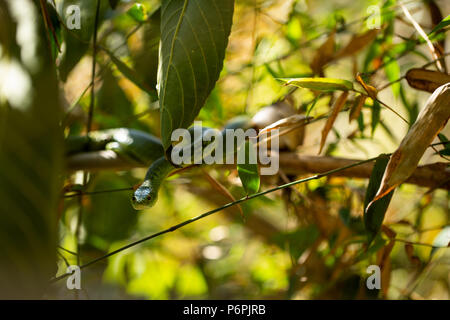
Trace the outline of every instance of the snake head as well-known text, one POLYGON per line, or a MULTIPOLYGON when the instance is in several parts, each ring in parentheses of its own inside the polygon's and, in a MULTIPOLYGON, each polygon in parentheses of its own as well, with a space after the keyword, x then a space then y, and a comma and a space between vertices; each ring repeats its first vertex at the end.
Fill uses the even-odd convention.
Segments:
POLYGON ((145 186, 141 185, 135 192, 132 198, 132 206, 137 210, 143 210, 147 208, 153 207, 157 200, 157 194, 153 189, 151 186, 145 186))

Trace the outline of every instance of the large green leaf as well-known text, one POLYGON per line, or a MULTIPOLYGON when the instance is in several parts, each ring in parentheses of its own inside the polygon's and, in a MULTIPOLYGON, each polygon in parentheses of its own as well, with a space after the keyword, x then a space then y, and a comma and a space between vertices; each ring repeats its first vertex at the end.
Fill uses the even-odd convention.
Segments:
MULTIPOLYGON (((61 190, 62 144, 62 131, 59 125, 61 118, 55 69, 43 26, 37 1, 26 0, 20 2, 20 15, 2 16, 2 29, 7 30, 10 43, 6 43, 0 40, 2 46, 9 46, 7 51, 12 55, 0 54, 0 66, 3 79, 8 79, 15 90, 0 90, 0 298, 41 298, 50 280, 56 273, 56 256, 57 205, 61 190), (12 39, 19 39, 18 32, 29 25, 31 19, 37 28, 28 29, 27 42, 17 43, 12 39), (17 17, 14 21, 10 16, 17 17), (33 50, 30 55, 30 46, 33 50)), ((0 12, 4 14, 18 3, 16 0, 0 1, 0 12)), ((7 83, 0 81, 0 89, 7 83)))
POLYGON ((140 73, 140 76, 147 87, 150 87, 155 92, 151 94, 152 98, 154 93, 157 97, 156 89, 157 83, 158 63, 159 55, 160 32, 161 16, 161 8, 152 13, 150 18, 142 25, 143 33, 143 46, 136 52, 131 53, 135 71, 140 73))
POLYGON ((383 222, 384 218, 392 197, 394 191, 392 191, 386 196, 376 201, 369 208, 368 206, 375 196, 380 186, 385 170, 390 158, 388 155, 382 155, 376 162, 373 169, 366 192, 364 203, 364 221, 366 230, 368 234, 368 239, 370 243, 373 240, 379 231, 383 222))
POLYGON ((171 144, 171 135, 173 130, 190 126, 202 107, 214 87, 223 66, 223 61, 231 27, 234 8, 234 0, 163 0, 161 8, 161 48, 159 82, 159 92, 161 111, 161 134, 163 144, 166 150, 171 144))

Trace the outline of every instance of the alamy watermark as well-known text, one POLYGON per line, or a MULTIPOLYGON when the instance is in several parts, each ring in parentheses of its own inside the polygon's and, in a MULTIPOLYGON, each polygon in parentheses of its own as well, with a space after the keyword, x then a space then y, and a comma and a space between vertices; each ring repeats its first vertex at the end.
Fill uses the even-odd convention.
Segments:
POLYGON ((81 271, 80 267, 75 265, 72 265, 67 268, 66 273, 71 275, 67 277, 66 286, 69 291, 70 290, 81 290, 81 271))
POLYGON ((381 289, 381 270, 379 266, 375 265, 371 265, 367 267, 366 272, 371 275, 367 278, 366 283, 367 288, 370 290, 379 289, 377 290, 381 289))
POLYGON ((71 5, 67 7, 66 12, 66 25, 69 30, 80 30, 81 28, 81 10, 79 6, 77 5, 71 5))
POLYGON ((366 20, 366 25, 369 30, 376 29, 381 29, 381 8, 376 5, 372 5, 367 8, 366 13, 367 11, 368 16, 366 20))
POLYGON ((171 161, 176 165, 207 164, 259 164, 263 165, 260 170, 260 175, 273 175, 277 173, 279 169, 279 159, 278 155, 279 147, 279 130, 275 129, 258 134, 255 129, 225 129, 222 131, 215 129, 206 129, 202 127, 201 122, 195 122, 192 130, 182 129, 177 129, 172 132, 171 138, 172 142, 178 142, 171 151, 171 161))

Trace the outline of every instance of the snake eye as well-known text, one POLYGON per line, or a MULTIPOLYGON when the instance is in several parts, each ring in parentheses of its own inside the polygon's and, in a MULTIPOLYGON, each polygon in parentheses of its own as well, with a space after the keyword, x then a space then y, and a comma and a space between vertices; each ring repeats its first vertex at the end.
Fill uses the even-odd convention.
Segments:
POLYGON ((149 196, 151 195, 147 196, 147 200, 150 201, 151 200, 151 196, 149 196))
POLYGON ((134 202, 138 199, 134 196, 132 198, 133 203, 134 202))

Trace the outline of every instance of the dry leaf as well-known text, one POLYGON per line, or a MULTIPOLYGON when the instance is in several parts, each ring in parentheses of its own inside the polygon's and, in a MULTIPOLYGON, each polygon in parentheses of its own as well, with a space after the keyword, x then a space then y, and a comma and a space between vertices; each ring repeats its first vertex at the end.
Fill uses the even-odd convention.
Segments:
POLYGON ((264 128, 259 132, 259 136, 265 133, 275 129, 281 129, 281 128, 285 129, 294 126, 302 125, 303 124, 309 120, 313 119, 313 117, 307 117, 304 115, 296 114, 282 119, 275 122, 269 125, 264 128))
MULTIPOLYGON (((433 27, 433 30, 444 18, 438 5, 433 0, 431 1, 427 1, 426 4, 429 10, 433 27)), ((436 48, 437 54, 442 58, 445 51, 445 39, 442 39, 437 43, 436 48)), ((442 60, 443 66, 446 72, 447 69, 445 64, 445 60, 442 60)))
POLYGON ((397 234, 396 232, 387 226, 386 225, 382 225, 381 227, 381 231, 382 229, 383 233, 385 233, 388 238, 392 240, 393 238, 394 240, 397 234))
MULTIPOLYGON (((206 170, 202 169, 202 171, 205 176, 212 187, 231 201, 231 202, 235 202, 236 200, 234 196, 216 179, 209 174, 206 170)), ((244 214, 241 206, 238 204, 237 206, 239 210, 242 217, 244 218, 244 214)))
POLYGON ((406 243, 404 247, 406 255, 407 255, 408 259, 411 263, 411 264, 416 265, 420 265, 420 260, 414 253, 414 249, 411 243, 406 243))
POLYGON ((419 34, 425 41, 434 59, 438 70, 443 71, 445 71, 440 60, 439 62, 439 55, 436 49, 418 22, 414 19, 409 11, 404 4, 400 3, 400 5, 404 13, 407 18, 413 25, 416 30, 419 34))
POLYGON ((367 98, 367 96, 363 95, 359 95, 355 100, 354 104, 351 109, 349 115, 349 122, 350 122, 358 118, 360 114, 365 102, 367 98))
POLYGON ((391 240, 383 249, 379 251, 377 259, 377 265, 380 267, 381 271, 381 289, 384 297, 386 297, 389 287, 390 283, 391 269, 391 262, 390 255, 392 251, 395 244, 395 240, 391 240))
MULTIPOLYGON (((251 126, 258 130, 262 130, 272 125, 280 120, 284 119, 297 114, 297 110, 293 107, 293 103, 290 102, 288 97, 288 99, 281 101, 269 106, 264 107, 253 116, 251 120, 251 126)), ((282 136, 280 133, 279 146, 280 149, 286 149, 293 150, 303 143, 304 135, 304 127, 300 127, 299 129, 294 132, 282 136)), ((269 143, 267 147, 270 148, 270 140, 268 140, 269 143)))
POLYGON ((406 74, 406 79, 408 83, 411 87, 422 91, 433 92, 442 85, 450 82, 450 75, 441 72, 416 68, 414 68, 409 70, 406 74))
POLYGON ((346 102, 348 97, 348 91, 344 91, 339 97, 336 101, 332 109, 332 111, 322 131, 322 135, 320 147, 319 154, 321 153, 326 140, 329 133, 339 113, 342 109, 346 102))
POLYGON ((343 58, 344 57, 353 55, 371 43, 376 37, 379 31, 378 29, 374 29, 370 30, 365 33, 353 36, 353 37, 347 45, 343 48, 335 55, 335 59, 343 58))
POLYGON ((450 116, 450 83, 438 88, 429 98, 424 109, 420 113, 416 121, 402 141, 397 150, 393 153, 385 171, 382 182, 376 196, 369 206, 375 201, 386 195, 395 188, 409 178, 416 168, 423 154, 436 136, 446 124, 450 116))
POLYGON ((310 65, 310 66, 314 73, 318 75, 323 76, 323 67, 333 59, 335 48, 335 29, 329 36, 325 42, 318 48, 316 53, 310 65))
POLYGON ((357 82, 362 86, 368 95, 368 96, 374 100, 378 99, 377 98, 378 90, 374 87, 366 83, 365 82, 362 78, 360 74, 357 74, 356 77, 357 82))

